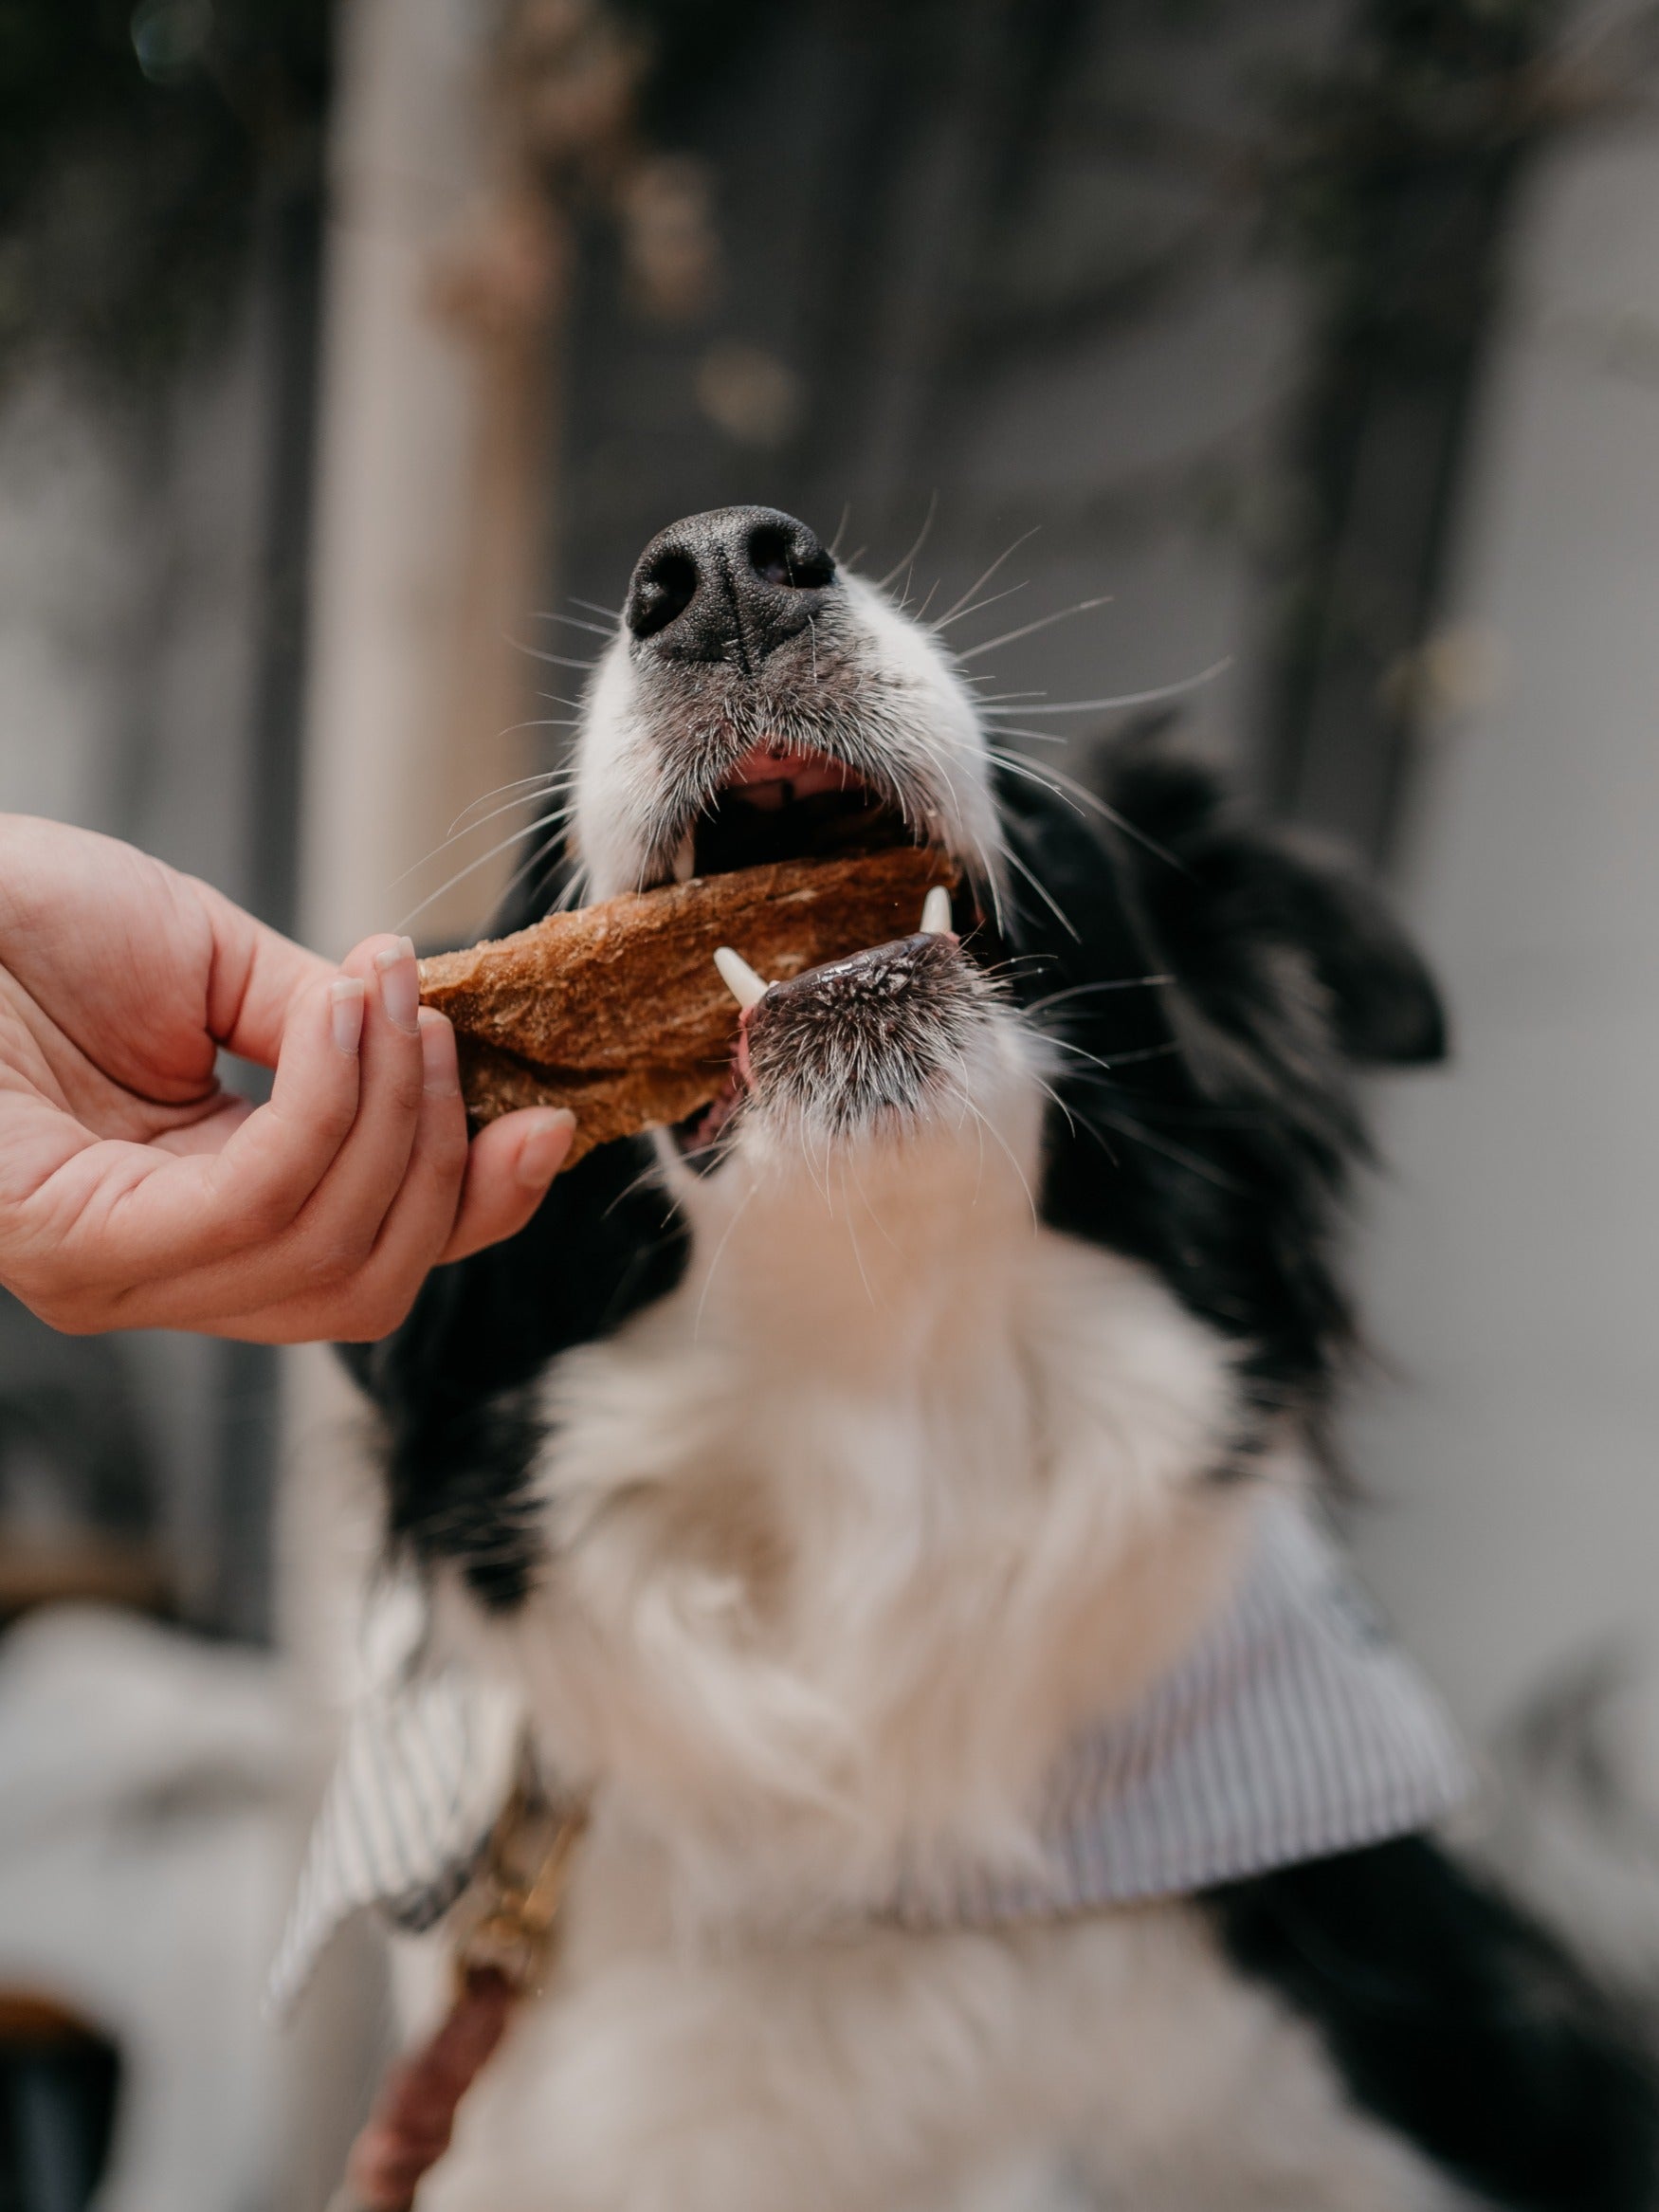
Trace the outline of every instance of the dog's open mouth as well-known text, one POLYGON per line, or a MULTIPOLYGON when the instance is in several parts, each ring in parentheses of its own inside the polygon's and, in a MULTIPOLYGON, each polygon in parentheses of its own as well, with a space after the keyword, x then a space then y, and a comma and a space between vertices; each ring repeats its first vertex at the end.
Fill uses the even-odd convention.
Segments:
POLYGON ((921 841, 920 832, 906 820, 899 805, 845 764, 822 755, 761 743, 751 747, 702 808, 676 852, 673 872, 679 878, 715 874, 771 862, 831 856, 921 841))
MULTIPOLYGON (((673 873, 680 881, 782 861, 847 856, 926 841, 925 832, 898 803, 847 765, 824 755, 761 741, 749 749, 703 806, 674 854, 673 873)), ((671 1130, 681 1154, 699 1166, 713 1165, 718 1143, 754 1080, 748 1053, 748 1021, 767 982, 739 962, 727 978, 740 1002, 747 996, 725 1082, 715 1099, 671 1130)), ((954 933, 957 921, 941 887, 916 926, 932 934, 954 933)), ((973 904, 966 886, 957 896, 973 904)))

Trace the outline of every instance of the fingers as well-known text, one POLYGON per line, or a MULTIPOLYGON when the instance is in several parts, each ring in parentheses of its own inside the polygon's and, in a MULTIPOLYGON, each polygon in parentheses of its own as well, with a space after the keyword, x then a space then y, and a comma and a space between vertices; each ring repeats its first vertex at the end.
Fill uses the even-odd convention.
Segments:
POLYGON ((371 1342, 391 1332, 402 1320, 450 1235, 466 1168, 467 1136, 452 1030, 443 1015, 424 1009, 418 1018, 423 1085, 421 1106, 405 1175, 367 1259, 331 1304, 337 1311, 329 1334, 371 1342))
POLYGON ((418 974, 408 940, 381 938, 356 948, 341 974, 306 982, 290 1012, 270 1102, 241 1120, 227 1112, 220 1152, 84 1142, 42 1183, 39 1250, 51 1254, 49 1276, 27 1300, 62 1327, 172 1326, 269 1342, 384 1336, 403 1318, 430 1268, 513 1234, 530 1218, 571 1147, 573 1117, 542 1108, 504 1117, 468 1146, 452 1030, 441 1015, 418 1007, 418 974))
POLYGON ((403 1192, 371 1260, 357 1275, 324 1297, 304 1298, 213 1321, 210 1333, 260 1342, 376 1341, 399 1325, 434 1264, 458 1258, 520 1230, 535 1213, 570 1148, 575 1121, 566 1110, 530 1109, 503 1118, 466 1145, 463 1113, 457 1152, 442 1117, 460 1108, 452 1033, 441 1015, 423 1014, 423 1033, 434 1036, 429 1065, 435 1071, 440 1052, 447 1062, 447 1086, 430 1096, 403 1192), (465 1194, 457 1216, 453 1194, 464 1168, 465 1194))
MULTIPOLYGON (((448 1231, 464 1168, 465 1123, 458 1091, 447 1085, 428 1109, 415 962, 408 940, 382 936, 356 948, 326 992, 327 1050, 351 1069, 355 1109, 342 1131, 331 1114, 326 1124, 330 1151, 306 1191, 275 1179, 269 1164, 318 1130, 321 1096, 315 1053, 304 1040, 284 1039, 271 1101, 236 1129, 216 1161, 202 1163, 215 1178, 221 1255, 192 1268, 160 1269, 173 1280, 137 1285, 126 1304, 143 1312, 143 1325, 215 1328, 220 1318, 297 1301, 324 1312, 333 1297, 367 1268, 391 1213, 407 1185, 424 1111, 432 1110, 448 1128, 448 1144, 428 1141, 417 1183, 448 1215, 431 1256, 448 1231)), ((130 1309, 119 1325, 141 1325, 130 1309)))
MULTIPOLYGON (((167 1274, 231 1259, 253 1249, 269 1248, 292 1229, 337 1164, 344 1148, 359 1126, 366 1099, 365 1064, 382 1023, 373 1017, 362 976, 338 974, 306 987, 284 1033, 270 1101, 239 1123, 217 1154, 201 1161, 196 1234, 186 1239, 165 1218, 155 1225, 156 1271, 167 1274), (161 1243, 171 1234, 171 1250, 161 1243)), ((153 1192, 157 1201, 185 1195, 182 1180, 175 1194, 158 1178, 153 1192)))
MULTIPOLYGON (((331 1305, 327 1328, 306 1331, 368 1342, 385 1336, 402 1321, 432 1265, 454 1260, 514 1234, 528 1222, 571 1149, 575 1117, 563 1109, 529 1109, 501 1119, 468 1144, 454 1034, 447 1021, 432 1009, 420 1009, 418 1018, 423 1087, 422 1108, 402 1184, 367 1261, 331 1305)), ((301 1316, 289 1312, 283 1325, 295 1326, 301 1316)), ((363 1114, 369 1112, 367 1075, 363 1114)))
POLYGON ((344 1049, 360 986, 322 978, 303 989, 290 1021, 271 1101, 232 1127, 218 1153, 181 1158, 155 1147, 110 1140, 97 1142, 64 1113, 51 1117, 66 1137, 62 1156, 15 1204, 7 1241, 27 1257, 30 1246, 40 1264, 27 1269, 41 1289, 22 1294, 61 1326, 140 1325, 125 1309, 149 1304, 148 1293, 189 1272, 222 1269, 241 1255, 267 1246, 289 1232, 335 1161, 356 1119, 359 1088, 358 1051, 344 1049), (78 1319, 60 1320, 59 1307, 72 1308, 78 1319))
MULTIPOLYGON (((315 1280, 341 1280, 366 1265, 410 1171, 427 1091, 420 1021, 418 975, 412 946, 406 938, 378 938, 356 948, 344 963, 344 976, 364 982, 365 1002, 359 1051, 359 1096, 355 1124, 296 1225, 294 1261, 315 1280)), ((465 1125, 458 1087, 451 1082, 452 1109, 447 1118, 456 1143, 465 1147, 465 1125)), ((429 1149, 422 1167, 423 1179, 433 1173, 429 1149)), ((462 1162, 453 1167, 453 1193, 458 1194, 462 1162)))
MULTIPOLYGON (((574 1118, 563 1110, 531 1109, 505 1118, 475 1139, 466 1154, 464 1206, 441 1252, 428 1242, 432 1217, 443 1217, 441 1206, 426 1211, 417 1197, 423 1179, 425 1139, 418 1139, 405 1194, 372 1261, 356 1278, 324 1297, 301 1298, 235 1315, 223 1314, 202 1325, 208 1333, 246 1341, 283 1343, 331 1339, 371 1343, 390 1333, 406 1315, 434 1262, 460 1258, 523 1227, 538 1208, 570 1149, 574 1118)), ((434 1017, 447 1043, 448 1025, 434 1017)))
POLYGON ((566 1109, 533 1108, 510 1114, 485 1126, 471 1142, 459 1213, 440 1258, 445 1262, 457 1260, 514 1234, 527 1223, 569 1155, 575 1130, 575 1117, 566 1109))
POLYGON ((416 1014, 421 1098, 399 1182, 370 1247, 362 1247, 364 1185, 354 1154, 366 1125, 386 1117, 376 1145, 401 1143, 395 1098, 379 1094, 400 1073, 396 1038, 386 1036, 383 1022, 396 1030, 409 1002, 400 996, 395 960, 381 960, 387 944, 371 942, 350 964, 368 968, 360 1122, 295 1231, 295 1240, 311 1254, 311 1266, 298 1280, 292 1268, 246 1267, 177 1285, 168 1323, 251 1342, 374 1341, 390 1333, 407 1313, 431 1268, 517 1232, 535 1212, 571 1146, 574 1117, 564 1111, 530 1108, 494 1124, 468 1146, 453 1033, 444 1016, 427 1008, 416 1014), (187 1304, 195 1318, 179 1318, 187 1304))

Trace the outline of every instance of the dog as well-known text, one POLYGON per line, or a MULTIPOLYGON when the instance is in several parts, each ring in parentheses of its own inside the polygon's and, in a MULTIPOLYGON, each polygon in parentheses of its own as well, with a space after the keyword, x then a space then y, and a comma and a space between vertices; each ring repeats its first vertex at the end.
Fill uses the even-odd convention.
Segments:
MULTIPOLYGON (((424 1579, 434 1643, 519 1699, 540 1768, 590 1806, 550 1981, 474 2089, 421 2203, 447 2212, 1449 2212, 1452 2206, 1630 2212, 1659 2203, 1659 2095, 1641 2034, 1559 1944, 1423 1826, 1107 1904, 990 1911, 960 1902, 1037 1878, 1046 1788, 1081 1733, 1131 1721, 1228 1613, 1267 1514, 1319 1496, 1332 1398, 1356 1336, 1337 1253, 1345 1184, 1366 1149, 1356 1075, 1440 1059, 1446 1024, 1430 974, 1371 890, 1341 867, 1241 817, 1213 774, 1156 737, 1106 749, 1084 781, 998 745, 1009 704, 984 699, 942 639, 780 511, 738 507, 684 520, 647 545, 579 705, 570 849, 530 873, 503 924, 690 874, 905 839, 944 849, 962 879, 901 939, 771 987, 737 967, 733 1068, 720 1100, 680 1128, 597 1150, 563 1178, 520 1236, 434 1276, 403 1327, 355 1362, 385 1421, 389 1540, 424 1579)), ((414 2018, 436 1983, 431 1943, 404 1969, 414 2018)))

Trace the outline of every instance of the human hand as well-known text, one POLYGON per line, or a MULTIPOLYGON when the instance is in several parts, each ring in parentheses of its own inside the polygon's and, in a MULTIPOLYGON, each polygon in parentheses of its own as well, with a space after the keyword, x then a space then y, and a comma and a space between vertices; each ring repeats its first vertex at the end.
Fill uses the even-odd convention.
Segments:
POLYGON ((337 969, 257 923, 214 890, 118 842, 40 819, 0 815, 0 1281, 51 1325, 73 1332, 158 1325, 251 1341, 375 1340, 399 1324, 429 1270, 512 1234, 531 1216, 570 1147, 571 1116, 542 1108, 506 1115, 468 1143, 452 1031, 444 1016, 418 1006, 418 978, 407 939, 371 938, 337 969), (214 1070, 218 1047, 277 1069, 270 1102, 257 1108, 221 1088, 214 1070))

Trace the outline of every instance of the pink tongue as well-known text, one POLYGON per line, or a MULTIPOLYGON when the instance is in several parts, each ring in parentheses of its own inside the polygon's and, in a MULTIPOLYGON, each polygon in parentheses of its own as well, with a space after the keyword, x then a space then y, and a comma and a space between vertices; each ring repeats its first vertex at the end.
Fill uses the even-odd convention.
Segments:
POLYGON ((740 1015, 737 1038, 733 1050, 731 1066, 722 1088, 696 1123, 692 1144, 699 1149, 712 1142, 735 1111, 744 1091, 753 1081, 749 1060, 747 1033, 751 1009, 747 1009, 740 1015))
POLYGON ((788 750, 775 750, 757 743, 739 759, 727 782, 727 789, 770 785, 789 781, 798 798, 848 788, 857 780, 844 765, 816 755, 788 750))

